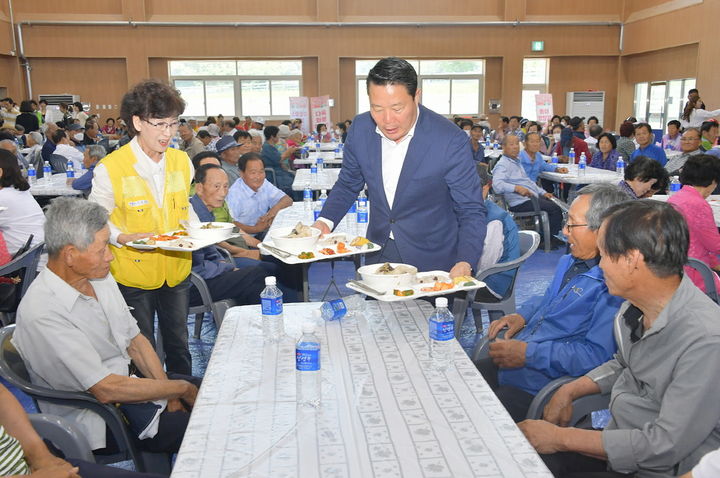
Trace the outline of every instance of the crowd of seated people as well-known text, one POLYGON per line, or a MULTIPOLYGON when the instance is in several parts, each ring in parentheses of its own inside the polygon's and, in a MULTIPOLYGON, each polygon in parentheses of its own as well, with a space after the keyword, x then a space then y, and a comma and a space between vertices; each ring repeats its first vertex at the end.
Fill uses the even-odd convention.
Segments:
MULTIPOLYGON (((553 246, 567 247, 569 253, 560 258, 548 289, 511 314, 491 323, 489 357, 476 365, 515 421, 524 420, 533 397, 554 378, 567 375, 581 378, 561 389, 546 410, 545 422, 526 421, 520 425, 533 444, 543 456, 558 477, 579 467, 629 473, 650 469, 688 471, 704 453, 720 447, 711 430, 690 431, 664 408, 675 403, 677 387, 696 383, 678 381, 667 369, 713 359, 716 332, 706 324, 709 311, 718 312, 686 283, 705 289, 701 277, 681 261, 684 256, 696 257, 718 270, 718 234, 707 198, 720 182, 720 159, 711 155, 718 136, 717 123, 698 97, 687 112, 697 126, 673 120, 661 141, 649 125, 630 118, 619 126, 619 137, 603 129, 597 118, 555 116, 545 125, 515 116, 501 117, 494 132, 488 122, 457 118, 457 126, 466 131, 486 197, 491 190, 504 198, 508 211, 488 201, 488 232, 480 269, 519 258, 517 226, 510 213, 533 210, 535 205, 548 214, 553 246), (615 171, 619 157, 625 159, 624 179, 618 183, 579 187, 565 219, 551 191, 538 184, 544 172, 568 173, 568 167, 547 161, 554 152, 564 164, 574 149, 576 163, 584 152, 588 166, 615 171), (549 428, 565 422, 572 397, 615 388, 629 397, 611 405, 613 419, 603 432, 549 428), (654 361, 629 355, 631 348, 668 356, 668 365, 654 359, 665 382, 653 384, 661 397, 650 405, 634 402, 629 380, 642 378, 654 361), (669 313, 683 310, 683 317, 696 312, 697 327, 710 330, 701 348, 698 335, 683 331, 678 339, 688 345, 685 354, 664 349, 661 340, 681 325, 669 313), (667 190, 671 175, 678 175, 684 188, 670 199, 671 206, 636 201, 667 190), (643 235, 649 224, 680 231, 659 238, 653 250, 643 235), (485 154, 484 136, 502 143, 502 155, 494 165, 485 154), (660 439, 653 438, 664 421, 672 424, 660 439), (685 441, 678 452, 669 452, 667 442, 685 441), (654 285, 652 305, 642 296, 654 285), (628 452, 630 436, 635 437, 635 453, 628 452), (595 456, 591 463, 571 453, 595 456), (646 284, 629 283, 625 273, 646 284)), ((292 205, 293 160, 305 140, 299 120, 287 120, 278 126, 266 125, 264 119, 209 117, 203 122, 179 119, 180 107, 172 92, 163 90, 169 101, 164 108, 133 98, 134 114, 107 119, 102 129, 98 118, 76 103, 61 109, 62 121, 44 123, 43 106, 24 101, 18 109, 9 97, 0 101, 7 136, 0 137, 0 194, 15 205, 21 196, 26 209, 11 211, 19 220, 0 226, 0 263, 26 242, 32 233, 35 245, 72 219, 81 225, 74 234, 48 243, 49 264, 26 297, 67 292, 48 324, 43 304, 26 304, 19 310, 16 343, 36 382, 58 387, 61 379, 104 400, 122 403, 166 399, 160 420, 169 420, 156 449, 176 450, 196 391, 188 364, 186 324, 167 314, 181 315, 202 300, 185 280, 190 269, 204 278, 214 300, 233 299, 239 304, 256 303, 266 276, 277 276, 286 301, 296 300, 298 285, 297 270, 261 257, 257 248, 279 211, 292 205), (218 244, 233 256, 229 261, 212 245, 182 260, 160 259, 173 273, 162 281, 133 282, 127 269, 144 273, 162 262, 143 264, 125 244, 148 233, 149 217, 135 218, 139 227, 123 229, 134 212, 116 203, 129 163, 141 168, 142 201, 170 204, 187 193, 172 218, 180 218, 185 204, 189 220, 235 222, 241 235, 218 244), (88 171, 70 184, 91 198, 56 201, 44 216, 22 176, 29 157, 50 161, 54 154, 88 171), (93 307, 88 316, 105 309, 106 301, 128 304, 93 325, 123 338, 111 347, 95 338, 91 329, 64 335, 41 356, 29 343, 45 343, 56 330, 77 322, 76 310, 93 307), (180 174, 189 187, 172 192, 153 186, 153 137, 167 143, 177 130, 177 147, 188 155, 164 154, 171 173, 180 174), (168 374, 158 371, 149 317, 156 312, 169 346, 168 374), (139 380, 120 370, 126 361, 142 356, 146 361, 139 380), (68 341, 84 349, 71 359, 54 357, 68 341), (161 312, 151 293, 173 302, 174 310, 161 312), (83 371, 75 368, 89 354, 99 355, 83 371), (116 153, 103 139, 120 140, 116 153), (273 169, 275 184, 267 180, 265 168, 273 169), (78 296, 96 300, 80 304, 78 296)), ((318 140, 345 139, 348 124, 317 125, 318 140)), ((508 290, 509 273, 487 279, 487 293, 498 299, 508 290)), ((96 425, 83 419, 95 448, 113 448, 101 439, 96 425)), ((709 385, 687 394, 695 401, 709 385)), ((693 418, 711 420, 715 409, 693 418)))

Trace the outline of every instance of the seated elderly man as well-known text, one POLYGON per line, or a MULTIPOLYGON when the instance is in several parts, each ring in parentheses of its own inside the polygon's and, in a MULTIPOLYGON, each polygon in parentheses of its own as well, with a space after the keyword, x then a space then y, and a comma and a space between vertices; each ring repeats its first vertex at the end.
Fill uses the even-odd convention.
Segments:
POLYGON ((229 179, 230 185, 232 185, 241 177, 238 168, 238 162, 241 155, 241 151, 242 145, 237 143, 231 135, 226 136, 222 136, 217 142, 215 147, 217 152, 220 156, 221 160, 221 166, 227 174, 229 179))
POLYGON ((292 199, 282 191, 266 180, 264 166, 262 157, 256 153, 246 153, 239 159, 238 166, 242 180, 234 183, 229 189, 227 200, 232 216, 235 220, 236 225, 242 230, 259 238, 263 237, 279 211, 292 205, 292 199))
POLYGON ((568 169, 557 164, 546 163, 540 151, 542 139, 539 133, 536 132, 526 133, 525 142, 525 149, 519 153, 520 162, 528 177, 532 182, 537 182, 540 173, 547 171, 562 173, 567 173, 568 169))
POLYGON ((678 156, 671 157, 664 166, 670 175, 679 175, 680 171, 689 157, 703 153, 701 146, 701 134, 699 130, 691 127, 686 129, 681 136, 680 143, 682 154, 678 156))
MULTIPOLYGON (((200 380, 194 377, 166 374, 154 349, 139 329, 109 271, 113 257, 108 246, 110 234, 107 211, 97 203, 75 198, 59 197, 52 202, 46 213, 45 233, 46 247, 49 257, 47 266, 31 284, 19 306, 13 342, 24 360, 33 383, 58 390, 87 391, 104 403, 118 403, 132 429, 140 429, 138 447, 145 451, 174 453, 178 450, 184 434, 200 380), (144 412, 153 406, 152 401, 159 405, 156 415, 149 426, 144 412), (136 376, 129 373, 131 361, 137 369, 136 376)), ((117 445, 108 437, 104 421, 91 411, 41 402, 42 412, 61 416, 78 425, 94 450, 113 450, 117 445)))
MULTIPOLYGON (((262 262, 256 260, 239 268, 233 262, 226 262, 214 246, 209 246, 192 253, 193 257, 193 271, 205 279, 212 296, 213 300, 233 299, 240 305, 255 304, 264 287, 264 277, 275 274, 276 268, 275 264, 267 263, 265 267, 262 262)), ((228 177, 222 167, 214 164, 206 164, 199 167, 195 174, 196 194, 189 200, 200 221, 210 221, 214 219, 212 211, 223 205, 228 189, 228 177)), ((191 306, 200 305, 202 301, 197 289, 191 288, 190 301, 191 306)))
MULTIPOLYGON (((480 178, 487 214, 487 231, 484 243, 483 252, 476 270, 482 271, 496 264, 511 261, 518 258, 520 254, 518 228, 511 215, 492 201, 487 201, 492 181, 486 164, 478 163, 475 168, 480 178)), ((475 296, 475 300, 490 301, 503 297, 507 291, 514 275, 513 271, 506 271, 489 276, 485 280, 487 288, 480 289, 475 296)))
POLYGON ((508 328, 505 338, 490 344, 490 358, 479 361, 477 366, 515 421, 524 419, 534 396, 553 379, 566 375, 579 376, 609 359, 616 349, 612 334, 612 321, 622 301, 609 293, 598 265, 600 259, 597 242, 601 214, 610 206, 631 199, 611 184, 594 184, 581 189, 571 206, 565 226, 571 253, 560 258, 552 282, 542 298, 521 307, 517 314, 511 314, 491 323, 488 333, 491 340, 504 328, 508 328))
POLYGON ((181 123, 178 129, 181 139, 180 149, 186 152, 191 159, 205 150, 205 145, 196 137, 193 129, 186 123, 181 123))
POLYGON ((71 185, 73 189, 83 191, 87 196, 92 188, 92 181, 95 167, 107 154, 104 147, 96 144, 92 145, 88 145, 86 149, 83 153, 83 165, 86 170, 86 172, 80 176, 73 179, 71 185))
POLYGON ((62 129, 58 129, 53 135, 52 139, 56 146, 53 154, 63 156, 68 162, 72 162, 73 168, 77 171, 82 170, 83 153, 72 145, 67 132, 62 129))
POLYGON ((582 473, 595 472, 594 476, 630 476, 647 477, 674 476, 687 472, 708 452, 720 447, 720 336, 720 307, 695 286, 688 276, 683 276, 683 267, 688 258, 689 232, 683 217, 671 205, 656 201, 633 201, 617 205, 606 212, 599 232, 598 243, 602 258, 600 263, 610 293, 626 299, 615 318, 614 333, 618 348, 614 358, 558 389, 544 410, 544 420, 531 420, 520 423, 520 427, 556 476, 576 476, 582 473), (572 414, 573 399, 600 392, 611 393, 609 424, 601 431, 565 427, 572 414))
POLYGON ((540 209, 548 213, 550 232, 553 237, 552 241, 554 246, 564 246, 563 242, 558 240, 554 237, 560 230, 562 219, 562 210, 549 199, 553 196, 544 190, 528 177, 519 159, 520 143, 519 137, 513 134, 507 134, 503 140, 503 155, 493 170, 493 188, 496 193, 503 195, 511 211, 516 212, 526 212, 535 210, 530 197, 537 197, 540 209))

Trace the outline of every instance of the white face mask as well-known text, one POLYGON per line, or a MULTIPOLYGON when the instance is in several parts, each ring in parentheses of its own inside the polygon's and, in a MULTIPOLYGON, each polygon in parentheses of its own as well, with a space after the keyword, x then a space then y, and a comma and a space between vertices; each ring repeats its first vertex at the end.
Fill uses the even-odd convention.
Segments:
POLYGON ((468 137, 470 136, 471 131, 469 130, 464 130, 468 137))
POLYGON ((554 133, 553 135, 554 139, 556 142, 561 140, 561 133, 554 133))
POLYGON ((84 137, 84 134, 82 133, 77 133, 73 135, 73 138, 77 141, 83 141, 84 137))
POLYGON ((337 135, 341 135, 342 133, 340 129, 338 128, 339 129, 335 129, 335 134, 337 135))

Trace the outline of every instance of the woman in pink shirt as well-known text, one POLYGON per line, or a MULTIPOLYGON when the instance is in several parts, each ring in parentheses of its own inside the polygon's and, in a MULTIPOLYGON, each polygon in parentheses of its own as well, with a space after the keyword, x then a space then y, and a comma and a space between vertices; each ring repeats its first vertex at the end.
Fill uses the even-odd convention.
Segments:
MULTIPOLYGON (((683 185, 682 189, 668 200, 686 219, 690 234, 689 256, 703 261, 716 271, 720 270, 720 260, 718 256, 720 252, 720 234, 714 219, 712 208, 706 199, 717 186, 720 181, 720 158, 708 155, 696 155, 687 160, 681 172, 680 180, 683 185)), ((699 273, 686 265, 685 271, 697 287, 705 291, 705 285, 699 273)), ((720 289, 720 280, 715 273, 715 280, 716 288, 720 289)))

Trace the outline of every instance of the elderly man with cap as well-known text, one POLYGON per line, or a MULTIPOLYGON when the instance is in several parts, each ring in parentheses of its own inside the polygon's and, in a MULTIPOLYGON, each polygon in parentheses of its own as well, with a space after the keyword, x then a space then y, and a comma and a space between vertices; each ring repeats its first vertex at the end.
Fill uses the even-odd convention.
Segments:
POLYGON ((216 142, 216 150, 220 156, 221 160, 221 166, 228 175, 229 183, 230 185, 234 184, 236 180, 240 178, 240 174, 238 168, 238 161, 242 153, 241 149, 243 145, 237 143, 232 136, 224 136, 216 142))
POLYGON ((68 133, 68 138, 70 139, 71 143, 77 146, 83 145, 84 140, 85 136, 85 128, 81 124, 74 123, 67 126, 66 129, 68 133))

